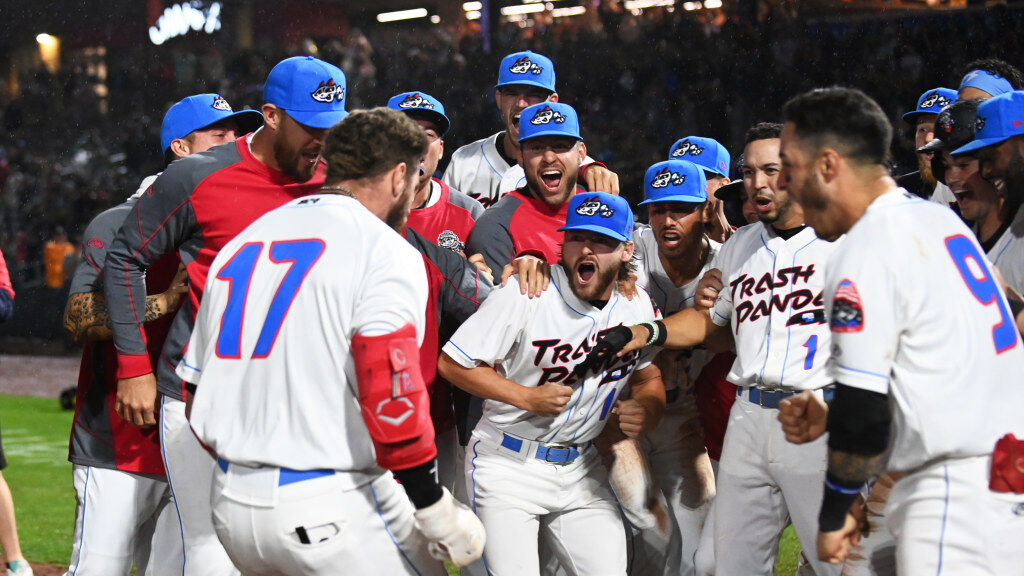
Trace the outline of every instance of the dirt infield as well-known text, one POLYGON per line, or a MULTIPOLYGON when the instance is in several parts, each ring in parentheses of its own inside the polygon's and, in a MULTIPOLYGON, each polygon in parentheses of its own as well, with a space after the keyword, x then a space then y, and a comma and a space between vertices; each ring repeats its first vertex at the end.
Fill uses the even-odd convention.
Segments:
POLYGON ((76 385, 77 381, 80 357, 12 355, 0 354, 0 394, 13 394, 56 398, 63 389, 76 385))

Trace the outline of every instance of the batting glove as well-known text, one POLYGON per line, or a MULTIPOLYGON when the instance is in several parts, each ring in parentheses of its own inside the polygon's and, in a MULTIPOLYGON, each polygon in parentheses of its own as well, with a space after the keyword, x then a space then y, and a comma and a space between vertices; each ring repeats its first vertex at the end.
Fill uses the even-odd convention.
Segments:
POLYGON ((443 495, 439 501, 427 507, 415 511, 416 526, 429 541, 428 550, 432 557, 439 560, 447 560, 460 567, 470 564, 480 558, 487 538, 482 523, 469 508, 453 499, 449 491, 443 487, 443 495))

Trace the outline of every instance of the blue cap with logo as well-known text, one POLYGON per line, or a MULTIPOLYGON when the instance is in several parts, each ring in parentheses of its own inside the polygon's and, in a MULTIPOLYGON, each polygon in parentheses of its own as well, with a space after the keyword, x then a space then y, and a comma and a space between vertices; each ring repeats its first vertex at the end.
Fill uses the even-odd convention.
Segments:
POLYGON ((542 102, 526 108, 521 112, 519 122, 519 141, 522 142, 528 139, 543 136, 565 136, 582 140, 577 114, 573 108, 567 104, 556 102, 542 102))
POLYGON ((539 87, 555 93, 555 73, 552 61, 545 56, 531 51, 524 51, 511 54, 503 58, 500 65, 498 80, 496 88, 500 88, 507 85, 527 85, 539 87))
POLYGON ((387 107, 402 112, 422 114, 433 119, 438 125, 442 137, 450 128, 450 121, 441 102, 432 96, 423 92, 404 92, 392 97, 388 100, 387 107))
POLYGON ((690 161, 700 166, 705 170, 723 177, 729 177, 729 167, 731 163, 731 155, 725 147, 715 140, 711 138, 695 136, 689 136, 676 142, 670 150, 669 159, 674 159, 690 161))
POLYGON ((262 114, 254 110, 245 110, 234 112, 229 103, 218 94, 204 93, 187 97, 171 106, 165 114, 162 122, 160 139, 163 152, 167 152, 173 140, 184 138, 193 132, 207 127, 223 120, 234 119, 242 133, 249 133, 258 128, 263 122, 262 114))
POLYGON ((656 202, 678 202, 701 203, 707 201, 707 182, 703 167, 686 160, 669 160, 656 163, 647 169, 644 178, 644 199, 640 205, 656 202))
POLYGON ((938 114, 944 108, 957 100, 957 91, 952 89, 940 87, 931 89, 923 93, 919 98, 915 110, 906 113, 902 116, 903 120, 911 124, 915 123, 920 115, 927 114, 938 114))
POLYGON ((346 79, 344 73, 337 67, 310 56, 297 56, 283 60, 272 69, 264 86, 264 101, 284 110, 297 122, 308 127, 320 129, 328 129, 348 115, 345 109, 346 88, 346 79))
POLYGON ((566 225, 557 230, 561 231, 576 230, 586 230, 602 234, 621 241, 632 241, 634 218, 628 202, 624 198, 605 192, 584 192, 571 197, 567 210, 566 225))
POLYGON ((952 155, 960 155, 972 152, 988 146, 1000 143, 1012 137, 1024 135, 1024 91, 1014 91, 986 100, 980 104, 977 110, 974 139, 965 145, 952 151, 952 155))

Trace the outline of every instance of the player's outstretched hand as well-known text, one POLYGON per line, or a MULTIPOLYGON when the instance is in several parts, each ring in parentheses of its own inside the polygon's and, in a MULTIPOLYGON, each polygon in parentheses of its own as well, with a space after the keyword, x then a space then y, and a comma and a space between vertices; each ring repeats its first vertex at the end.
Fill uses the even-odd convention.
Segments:
POLYGON ((480 272, 488 277, 493 284, 494 281, 493 272, 489 266, 487 265, 483 255, 478 253, 468 257, 467 260, 477 268, 480 272))
POLYGON ((187 271, 184 265, 179 264, 177 272, 167 289, 161 295, 164 302, 165 310, 170 311, 176 309, 181 300, 189 290, 188 276, 187 271))
POLYGON ((584 184, 587 190, 593 192, 602 191, 615 195, 619 195, 620 189, 618 175, 607 168, 598 164, 590 164, 585 168, 583 176, 584 184))
POLYGON ((713 268, 708 270, 700 280, 695 293, 694 308, 701 310, 709 310, 714 307, 716 301, 719 293, 724 286, 719 269, 713 268))
POLYGON ((643 327, 637 326, 628 327, 620 325, 600 331, 594 348, 590 351, 585 359, 575 366, 572 373, 578 379, 582 379, 589 372, 609 364, 613 357, 621 357, 630 352, 644 347, 649 336, 649 330, 643 327))
POLYGON ((157 394, 157 385, 154 373, 150 373, 141 376, 118 380, 115 404, 115 412, 125 421, 142 428, 156 426, 155 409, 157 394))
POLYGON ((824 401, 818 397, 810 390, 780 401, 778 419, 782 425, 782 429, 787 440, 795 444, 801 444, 813 441, 820 437, 826 430, 828 408, 824 401))
POLYGON ((526 397, 520 408, 542 417, 556 417, 562 412, 572 396, 573 388, 555 383, 547 383, 538 387, 526 388, 526 397))
POLYGON ((639 438, 644 431, 648 416, 647 411, 642 404, 632 399, 617 402, 614 411, 618 416, 620 429, 628 438, 635 439, 639 438))
POLYGON ((818 556, 821 561, 833 564, 842 564, 851 550, 860 541, 860 523, 852 514, 848 513, 842 528, 832 532, 819 532, 817 543, 818 556))
POLYGON ((509 278, 514 274, 519 276, 520 292, 530 298, 539 297, 543 291, 547 289, 551 279, 551 265, 541 259, 530 255, 524 255, 515 259, 503 269, 501 279, 501 286, 505 286, 509 278))
POLYGON ((439 501, 425 508, 416 511, 414 515, 418 529, 429 540, 428 551, 437 560, 446 560, 461 568, 479 559, 482 554, 486 540, 485 530, 480 520, 463 504, 453 499, 447 488, 442 488, 443 494, 439 501))

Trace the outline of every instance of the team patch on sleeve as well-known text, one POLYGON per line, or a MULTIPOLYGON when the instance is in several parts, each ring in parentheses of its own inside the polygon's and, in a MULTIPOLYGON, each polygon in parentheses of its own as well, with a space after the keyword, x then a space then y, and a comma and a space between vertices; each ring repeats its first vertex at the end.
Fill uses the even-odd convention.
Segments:
POLYGON ((831 318, 831 331, 836 332, 846 333, 853 332, 858 332, 863 329, 864 317, 860 295, 854 283, 848 279, 843 279, 837 287, 833 302, 831 318))

